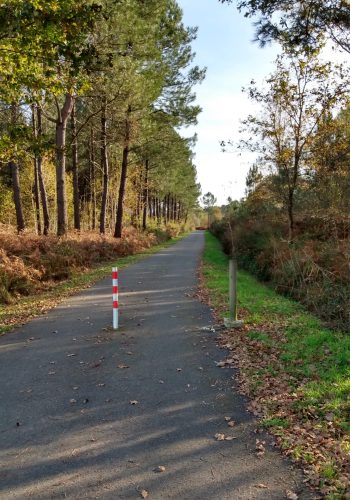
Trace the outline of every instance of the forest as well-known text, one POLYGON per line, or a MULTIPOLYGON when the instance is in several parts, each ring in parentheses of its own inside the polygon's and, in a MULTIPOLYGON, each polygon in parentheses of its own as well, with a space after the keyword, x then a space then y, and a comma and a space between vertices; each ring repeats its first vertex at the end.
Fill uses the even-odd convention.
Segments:
MULTIPOLYGON (((200 191, 193 159, 193 148, 196 138, 182 136, 178 130, 196 123, 200 108, 195 102, 194 86, 203 80, 206 70, 194 65, 191 45, 196 36, 196 29, 184 26, 181 11, 175 0, 104 0, 100 2, 73 0, 5 0, 0 9, 0 92, 1 96, 0 175, 0 239, 1 246, 0 301, 10 301, 13 294, 26 292, 37 274, 41 280, 60 279, 60 274, 67 275, 71 267, 84 265, 83 250, 79 241, 87 247, 94 240, 95 247, 104 235, 104 245, 116 249, 122 236, 129 240, 129 251, 133 251, 130 236, 139 247, 165 235, 176 234, 190 222, 200 191), (40 261, 51 261, 43 270, 40 261)), ((108 253, 100 247, 98 259, 108 258, 108 253)), ((85 264, 91 265, 91 254, 85 264)))

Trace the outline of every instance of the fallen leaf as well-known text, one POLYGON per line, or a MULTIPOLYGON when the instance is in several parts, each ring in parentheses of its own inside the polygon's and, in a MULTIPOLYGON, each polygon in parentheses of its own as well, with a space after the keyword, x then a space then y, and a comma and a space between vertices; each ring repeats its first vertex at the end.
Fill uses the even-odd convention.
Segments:
POLYGON ((216 433, 215 436, 214 436, 217 441, 220 441, 225 440, 225 435, 221 433, 216 433))
POLYGON ((230 427, 233 427, 237 424, 232 420, 231 419, 228 423, 229 428, 230 427))
POLYGON ((143 489, 143 490, 140 491, 140 496, 145 499, 145 497, 146 499, 149 495, 148 491, 143 489))
POLYGON ((157 473, 165 472, 165 470, 166 470, 164 466, 158 466, 154 469, 152 470, 157 473))
POLYGON ((264 448, 265 441, 261 441, 257 439, 256 442, 256 453, 259 457, 263 455, 264 455, 265 451, 265 446, 264 448))
POLYGON ((219 367, 225 367, 225 362, 223 361, 218 361, 220 362, 216 362, 216 366, 219 367))
POLYGON ((263 489, 268 489, 268 486, 262 483, 258 483, 260 484, 256 484, 255 487, 263 489))
POLYGON ((230 441, 238 438, 234 436, 226 436, 225 439, 226 441, 230 441))
POLYGON ((286 490, 286 496, 288 500, 298 500, 298 495, 295 493, 289 490, 286 490))
POLYGON ((224 417, 225 421, 229 422, 231 419, 231 417, 226 416, 224 417))
POLYGON ((125 369, 129 368, 129 366, 124 364, 121 364, 117 366, 119 369, 125 369))

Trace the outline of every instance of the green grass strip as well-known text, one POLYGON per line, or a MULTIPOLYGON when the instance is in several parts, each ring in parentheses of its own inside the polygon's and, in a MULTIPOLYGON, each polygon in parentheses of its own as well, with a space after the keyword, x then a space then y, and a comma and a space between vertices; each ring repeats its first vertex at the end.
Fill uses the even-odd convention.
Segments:
MULTIPOLYGON (((259 282, 251 275, 243 271, 238 272, 238 302, 241 313, 244 313, 244 321, 252 330, 248 335, 256 335, 257 339, 266 343, 274 341, 269 336, 269 329, 283 328, 286 336, 286 342, 282 347, 283 370, 295 377, 296 385, 302 384, 303 398, 297 403, 306 408, 312 407, 321 417, 330 412, 334 413, 340 427, 346 431, 350 431, 350 335, 343 332, 333 331, 325 327, 319 319, 305 310, 302 305, 278 294, 271 288, 259 282), (254 328, 263 327, 264 333, 254 334, 254 328)), ((227 315, 228 299, 228 257, 222 252, 220 242, 212 235, 207 232, 205 250, 203 256, 203 273, 205 284, 210 291, 211 302, 219 311, 222 316, 227 315)))

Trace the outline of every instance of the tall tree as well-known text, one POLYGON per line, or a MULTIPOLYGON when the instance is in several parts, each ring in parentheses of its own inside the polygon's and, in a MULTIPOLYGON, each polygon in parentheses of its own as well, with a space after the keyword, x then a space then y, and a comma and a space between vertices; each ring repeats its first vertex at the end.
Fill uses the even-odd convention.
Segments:
POLYGON ((242 141, 242 146, 249 150, 261 154, 258 161, 263 168, 273 175, 272 179, 276 192, 280 194, 288 214, 289 240, 292 241, 294 236, 294 219, 295 197, 300 179, 304 173, 308 162, 312 142, 318 127, 325 117, 336 104, 340 104, 346 98, 349 87, 349 79, 341 69, 328 64, 319 63, 315 57, 310 55, 303 58, 286 55, 277 59, 277 70, 267 81, 269 86, 267 90, 260 91, 254 84, 247 91, 250 98, 254 101, 262 105, 262 113, 258 116, 251 116, 244 122, 250 134, 249 140, 242 141))
POLYGON ((307 49, 317 49, 323 43, 325 34, 340 48, 350 53, 350 10, 348 2, 343 0, 301 0, 297 1, 289 0, 218 0, 222 3, 236 3, 239 9, 244 11, 246 17, 261 16, 256 23, 256 35, 261 44, 264 45, 271 40, 275 40, 291 46, 301 46, 307 49))
POLYGON ((67 207, 65 179, 66 145, 66 132, 67 122, 73 107, 75 96, 84 84, 86 68, 93 64, 96 53, 89 35, 93 28, 94 21, 101 8, 95 4, 88 4, 81 0, 65 0, 61 2, 54 0, 4 0, 0 12, 4 22, 0 29, 0 47, 3 57, 0 67, 0 73, 4 99, 9 99, 13 93, 25 95, 32 89, 38 94, 37 104, 42 106, 42 96, 53 98, 57 116, 49 118, 56 124, 56 178, 57 200, 57 235, 64 235, 67 230, 67 207))

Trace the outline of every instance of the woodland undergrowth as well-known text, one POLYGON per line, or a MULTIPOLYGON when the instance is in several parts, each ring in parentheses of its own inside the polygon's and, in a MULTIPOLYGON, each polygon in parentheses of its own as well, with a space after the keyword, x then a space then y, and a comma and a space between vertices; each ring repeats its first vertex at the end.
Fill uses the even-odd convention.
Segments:
POLYGON ((350 235, 350 220, 334 221, 315 217, 303 218, 296 220, 296 235, 292 244, 287 240, 284 221, 280 219, 257 217, 240 217, 232 222, 232 236, 225 220, 212 224, 213 232, 223 244, 225 252, 230 253, 231 240, 233 236, 237 257, 240 267, 255 275, 259 280, 269 283, 280 293, 301 302, 311 311, 327 323, 330 327, 350 331, 350 235))
POLYGON ((105 276, 110 271, 111 261, 121 266, 132 262, 143 255, 156 251, 159 246, 174 242, 183 228, 173 225, 159 229, 153 232, 139 232, 131 228, 124 230, 123 238, 117 239, 110 236, 102 236, 94 232, 70 233, 63 238, 52 235, 44 237, 28 232, 18 235, 11 227, 0 226, 0 332, 7 331, 7 329, 49 309, 63 297, 80 289, 105 276))
MULTIPOLYGON (((326 328, 319 319, 306 311, 301 304, 278 294, 270 288, 260 283, 247 272, 240 271, 238 278, 239 317, 244 319, 244 327, 223 333, 219 338, 220 345, 230 351, 227 362, 235 364, 239 369, 238 381, 241 392, 250 396, 249 409, 261 419, 261 425, 273 433, 280 449, 303 467, 308 483, 328 499, 350 499, 350 338, 348 334, 326 328)), ((228 293, 228 258, 221 249, 219 241, 208 232, 203 260, 202 278, 205 294, 220 320, 227 313, 228 293)))

